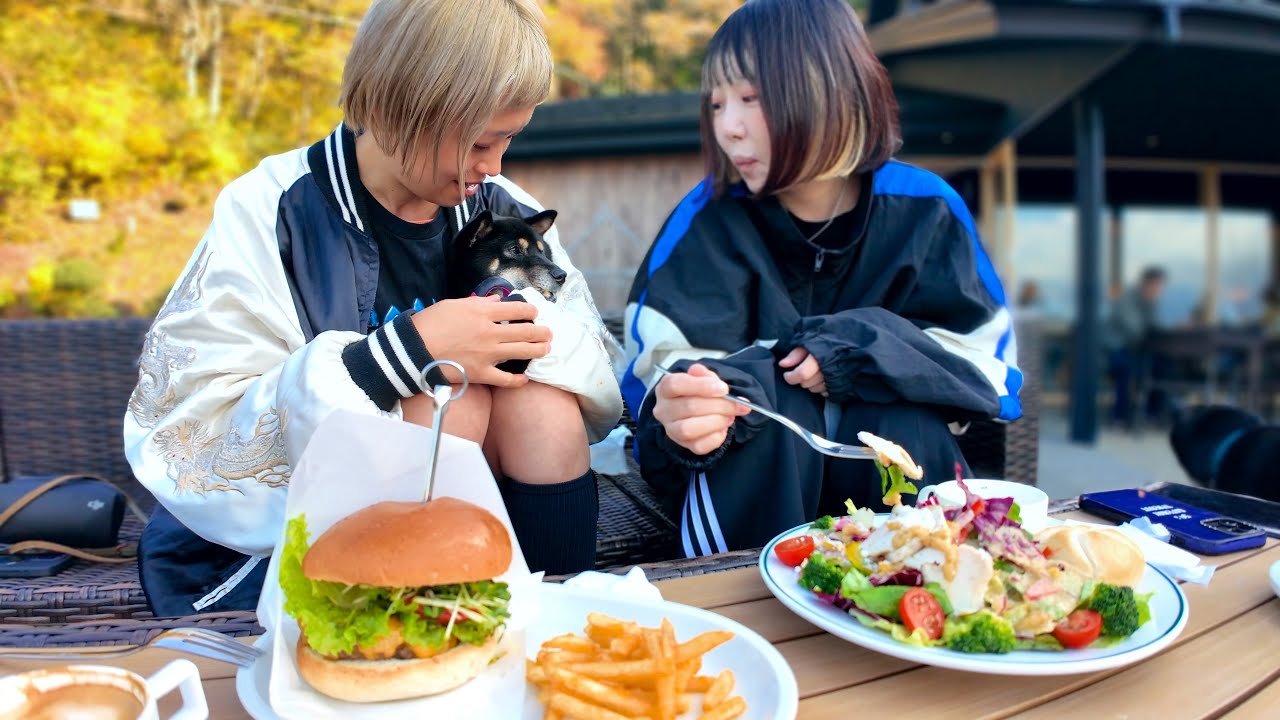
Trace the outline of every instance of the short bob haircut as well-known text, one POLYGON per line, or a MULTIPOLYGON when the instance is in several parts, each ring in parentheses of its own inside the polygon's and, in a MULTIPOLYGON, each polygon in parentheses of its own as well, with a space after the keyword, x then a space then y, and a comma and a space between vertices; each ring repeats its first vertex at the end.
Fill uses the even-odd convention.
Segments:
POLYGON ((768 195, 808 181, 848 176, 875 170, 888 161, 901 145, 897 103, 886 71, 872 51, 860 21, 847 0, 751 0, 729 16, 710 41, 703 67, 701 129, 704 163, 718 195, 741 178, 716 141, 709 96, 715 87, 744 80, 755 87, 768 128, 771 146, 769 174, 759 194, 768 195))
POLYGON ((445 137, 458 132, 461 138, 456 162, 460 168, 467 152, 497 112, 538 105, 549 93, 553 65, 542 23, 544 18, 535 0, 375 0, 360 24, 344 68, 340 103, 348 126, 356 132, 371 131, 386 155, 400 158, 406 173, 425 158, 424 151, 429 151, 434 174, 438 172, 440 147, 445 137))

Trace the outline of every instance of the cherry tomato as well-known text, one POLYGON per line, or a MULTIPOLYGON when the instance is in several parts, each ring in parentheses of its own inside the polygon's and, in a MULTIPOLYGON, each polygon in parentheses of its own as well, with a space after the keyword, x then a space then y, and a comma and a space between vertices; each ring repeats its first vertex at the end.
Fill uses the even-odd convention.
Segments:
POLYGON ((437 615, 435 619, 437 623, 447 626, 450 621, 452 615, 451 611, 447 610, 442 610, 439 615, 437 615))
POLYGON ((814 552, 815 543, 813 537, 806 534, 782 541, 775 546, 775 552, 780 560, 785 564, 792 567, 798 566, 814 552))
POLYGON ((915 587, 907 591, 903 596, 900 602, 899 610, 904 625, 909 632, 913 632, 918 628, 923 628, 927 638, 935 640, 941 638, 944 629, 945 615, 938 601, 927 589, 915 587))
POLYGON ((1064 647, 1072 649, 1085 647, 1093 643, 1101 634, 1103 623, 1101 615, 1096 611, 1085 609, 1073 612, 1055 626, 1053 634, 1064 647))

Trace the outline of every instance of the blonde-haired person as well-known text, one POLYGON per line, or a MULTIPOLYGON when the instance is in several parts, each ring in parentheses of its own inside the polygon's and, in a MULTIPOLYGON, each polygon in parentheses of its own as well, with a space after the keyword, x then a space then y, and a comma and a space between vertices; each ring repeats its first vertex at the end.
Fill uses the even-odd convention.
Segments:
MULTIPOLYGON (((526 556, 533 568, 565 573, 593 566, 598 505, 587 445, 615 426, 622 405, 606 349, 608 340, 581 275, 568 260, 553 228, 544 236, 566 277, 556 302, 499 302, 495 296, 445 300, 447 246, 467 221, 482 210, 528 217, 543 208, 500 174, 502 155, 548 92, 553 64, 534 0, 376 0, 358 30, 344 69, 341 100, 345 120, 332 134, 309 147, 270 157, 221 192, 208 229, 148 334, 137 387, 125 418, 124 445, 133 470, 161 503, 141 540, 141 574, 149 601, 158 616, 254 607, 269 555, 281 529, 289 474, 316 427, 332 410, 343 409, 430 424, 431 408, 418 372, 434 358, 457 361, 467 370, 471 389, 450 409, 445 430, 481 443, 496 474, 526 556), (508 359, 533 359, 525 374, 510 374, 494 366, 508 359), (531 422, 556 432, 529 431, 531 422)), ((460 380, 450 369, 433 382, 460 380)))
POLYGON ((841 514, 847 497, 860 506, 881 507, 881 482, 872 463, 820 456, 784 428, 724 398, 729 391, 768 406, 833 439, 857 444, 856 432, 869 431, 905 446, 933 482, 953 476, 957 462, 968 471, 949 426, 979 418, 1016 419, 1020 413, 1015 344, 1002 288, 977 238, 971 216, 953 189, 929 172, 892 160, 900 145, 897 107, 886 71, 873 54, 858 18, 845 0, 752 0, 733 13, 711 39, 703 70, 702 148, 709 177, 678 204, 651 248, 633 284, 626 314, 628 367, 621 384, 627 404, 638 419, 637 441, 642 472, 681 517, 681 550, 689 556, 761 546, 779 532, 825 514, 841 514))

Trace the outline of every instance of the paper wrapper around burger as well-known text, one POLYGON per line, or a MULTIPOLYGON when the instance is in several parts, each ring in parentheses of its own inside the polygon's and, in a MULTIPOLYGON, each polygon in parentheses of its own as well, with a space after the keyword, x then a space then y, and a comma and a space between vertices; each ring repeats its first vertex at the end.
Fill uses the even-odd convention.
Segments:
MULTIPOLYGON (((367 704, 347 703, 327 697, 312 689, 297 673, 295 650, 300 631, 295 620, 283 612, 283 597, 278 580, 279 552, 272 556, 257 613, 271 640, 272 661, 269 688, 270 705, 280 717, 319 720, 327 718, 484 717, 519 717, 524 700, 524 629, 538 613, 536 588, 541 578, 528 570, 495 481, 478 445, 446 434, 441 438, 433 498, 453 497, 481 506, 498 518, 511 536, 512 558, 510 569, 496 579, 509 583, 511 613, 497 660, 478 676, 458 688, 442 694, 401 701, 367 704)), ((431 430, 397 420, 336 411, 320 424, 292 473, 284 520, 305 513, 311 543, 339 519, 381 501, 423 501, 433 434, 431 430)), ((276 548, 284 546, 283 529, 276 548)))

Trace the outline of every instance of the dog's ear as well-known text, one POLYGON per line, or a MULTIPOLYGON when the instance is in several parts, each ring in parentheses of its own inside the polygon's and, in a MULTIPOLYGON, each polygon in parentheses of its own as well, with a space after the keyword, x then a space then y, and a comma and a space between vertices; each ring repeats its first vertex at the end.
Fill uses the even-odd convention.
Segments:
POLYGON ((471 247, 476 241, 487 237, 493 228, 493 217, 491 211, 486 209, 475 216, 463 227, 454 242, 471 247))
POLYGON ((533 216, 524 219, 525 222, 541 235, 546 233, 551 227, 557 215, 556 210, 545 210, 533 216))

